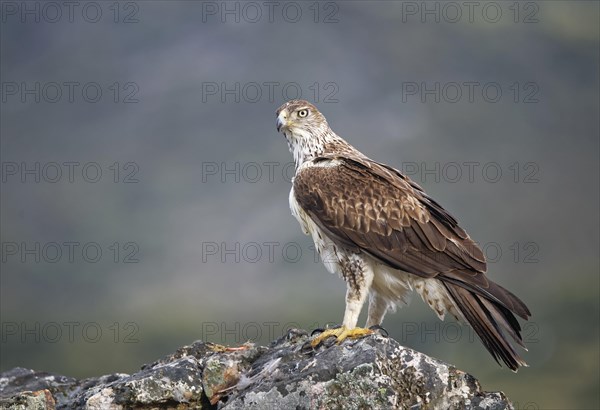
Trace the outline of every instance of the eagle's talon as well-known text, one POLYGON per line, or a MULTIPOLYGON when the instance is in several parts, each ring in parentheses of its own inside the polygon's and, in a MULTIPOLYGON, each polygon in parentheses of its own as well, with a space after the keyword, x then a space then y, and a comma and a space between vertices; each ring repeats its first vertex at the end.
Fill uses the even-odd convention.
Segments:
POLYGON ((311 332, 310 337, 312 337, 316 335, 320 334, 326 330, 325 328, 316 328, 311 332))
POLYGON ((378 333, 380 335, 387 338, 388 336, 389 338, 389 333, 386 329, 379 325, 372 325, 374 326, 370 326, 368 329, 378 333))
POLYGON ((312 331, 310 336, 312 337, 316 335, 320 334, 327 330, 332 329, 338 329, 342 327, 342 325, 341 324, 329 325, 331 324, 326 324, 325 327, 321 328, 316 328, 312 331))
POLYGON ((321 343, 325 348, 329 348, 335 345, 340 343, 337 340, 337 338, 333 337, 330 336, 321 342, 321 343))
POLYGON ((360 338, 374 333, 374 331, 370 329, 362 328, 358 328, 349 329, 344 326, 337 328, 327 329, 320 334, 314 339, 312 340, 311 344, 313 348, 317 347, 321 344, 325 345, 326 347, 330 347, 331 345, 325 343, 330 337, 335 337, 335 342, 339 344, 348 338, 360 338))
POLYGON ((315 350, 311 343, 310 339, 309 341, 306 342, 301 346, 300 351, 301 354, 308 354, 306 355, 313 353, 315 350))

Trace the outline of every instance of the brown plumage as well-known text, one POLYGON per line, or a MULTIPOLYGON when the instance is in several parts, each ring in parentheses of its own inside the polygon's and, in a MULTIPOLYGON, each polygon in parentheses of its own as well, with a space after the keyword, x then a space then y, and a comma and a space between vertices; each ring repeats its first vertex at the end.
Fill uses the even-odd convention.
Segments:
POLYGON ((408 290, 415 288, 442 319, 447 311, 470 324, 494 358, 503 361, 512 371, 525 364, 506 338, 505 332, 522 346, 521 329, 514 313, 526 320, 531 314, 521 299, 485 277, 486 263, 483 253, 453 217, 417 185, 397 170, 369 159, 333 132, 320 112, 311 104, 302 100, 292 100, 278 109, 278 129, 285 134, 296 163, 296 173, 290 198, 291 211, 298 219, 306 234, 311 234, 328 270, 342 274, 348 285, 344 326, 353 328, 368 293, 370 301, 367 325, 379 325, 388 309, 404 301, 408 290))

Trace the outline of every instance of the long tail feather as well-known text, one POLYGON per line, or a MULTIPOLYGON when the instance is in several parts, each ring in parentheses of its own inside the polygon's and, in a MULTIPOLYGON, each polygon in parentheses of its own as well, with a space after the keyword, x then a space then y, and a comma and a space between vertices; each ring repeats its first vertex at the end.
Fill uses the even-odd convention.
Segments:
MULTIPOLYGON (((514 349, 505 334, 510 335, 519 345, 524 346, 521 334, 521 328, 512 311, 508 309, 504 300, 504 294, 487 297, 479 292, 474 292, 470 289, 462 286, 454 280, 448 281, 442 280, 445 286, 460 312, 472 327, 486 348, 498 363, 502 360, 511 370, 516 371, 519 367, 527 365, 514 349)), ((509 294, 518 301, 518 304, 508 304, 514 306, 518 306, 517 313, 523 313, 521 306, 525 306, 516 296, 509 294)))

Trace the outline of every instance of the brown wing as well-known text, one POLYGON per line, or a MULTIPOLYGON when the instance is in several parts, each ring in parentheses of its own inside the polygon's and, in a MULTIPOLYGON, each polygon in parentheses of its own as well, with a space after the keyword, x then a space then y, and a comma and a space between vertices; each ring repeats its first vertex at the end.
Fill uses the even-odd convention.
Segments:
POLYGON ((294 179, 294 195, 299 204, 325 232, 345 247, 356 252, 365 252, 394 268, 426 278, 438 277, 446 282, 460 286, 498 303, 526 319, 530 314, 526 306, 514 295, 488 279, 484 274, 486 267, 485 258, 480 248, 470 238, 453 217, 436 202, 425 194, 420 187, 396 170, 368 159, 329 156, 317 159, 317 166, 301 169, 294 179))
POLYGON ((304 210, 326 231, 343 243, 347 247, 367 252, 393 267, 424 277, 434 277, 444 272, 459 269, 469 269, 475 272, 486 272, 485 258, 481 250, 458 225, 456 220, 434 201, 427 197, 419 187, 396 171, 374 162, 363 160, 320 158, 323 162, 332 160, 338 165, 311 167, 301 170, 294 180, 295 197, 304 210))

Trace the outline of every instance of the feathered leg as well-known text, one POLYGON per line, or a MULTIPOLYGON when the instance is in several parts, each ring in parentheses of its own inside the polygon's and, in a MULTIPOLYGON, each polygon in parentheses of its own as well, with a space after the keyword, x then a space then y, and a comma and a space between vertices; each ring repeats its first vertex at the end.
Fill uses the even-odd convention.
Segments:
POLYGON ((380 326, 388 309, 388 301, 384 298, 380 296, 377 292, 371 291, 369 297, 368 316, 365 328, 369 328, 373 326, 380 326))
POLYGON ((367 268, 362 260, 356 254, 340 259, 341 272, 347 284, 346 301, 345 313, 342 326, 340 328, 328 329, 323 332, 312 341, 311 345, 315 347, 322 343, 324 340, 332 336, 336 337, 337 343, 341 343, 345 338, 358 338, 373 333, 370 329, 356 327, 358 319, 372 283, 374 275, 371 269, 367 268))

